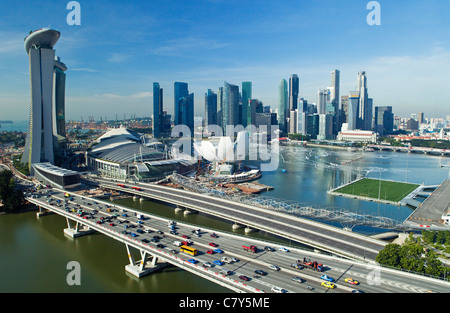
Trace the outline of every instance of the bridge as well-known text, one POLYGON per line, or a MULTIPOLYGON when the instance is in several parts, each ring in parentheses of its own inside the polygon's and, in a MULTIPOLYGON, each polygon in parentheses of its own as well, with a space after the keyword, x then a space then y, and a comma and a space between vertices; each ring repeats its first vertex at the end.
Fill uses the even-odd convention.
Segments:
POLYGON ((25 192, 25 199, 39 207, 38 217, 53 212, 66 218, 68 227, 64 231, 68 236, 76 237, 97 232, 124 243, 130 263, 125 267, 126 271, 135 276, 142 277, 160 269, 167 264, 171 264, 225 287, 235 292, 254 293, 274 292, 273 287, 281 288, 288 292, 346 292, 353 292, 357 289, 364 292, 445 292, 450 286, 447 282, 382 268, 377 266, 294 248, 284 248, 268 251, 261 248, 267 246, 275 247, 272 243, 203 228, 199 231, 197 226, 176 222, 175 231, 168 232, 167 227, 169 223, 168 219, 80 195, 70 194, 63 190, 49 189, 44 192, 25 192), (195 241, 191 244, 200 252, 195 256, 184 255, 173 244, 173 240, 184 240, 187 233, 195 241), (292 263, 306 259, 316 260, 324 265, 322 271, 305 268, 301 269, 292 267, 292 263), (322 274, 333 278, 335 288, 331 289, 322 286, 322 274), (242 244, 259 246, 256 253, 246 252, 241 248, 242 244), (235 258, 235 262, 223 264, 219 261, 224 255, 229 259, 235 258), (212 240, 221 250, 211 254, 207 251, 214 249, 211 245, 212 240), (349 276, 358 281, 358 285, 352 285, 345 281, 349 276), (256 269, 265 272, 264 276, 252 277, 256 269), (136 250, 142 259, 135 261, 136 250), (269 269, 270 265, 277 265, 274 270, 269 269), (198 236, 191 235, 196 228, 198 236))
POLYGON ((411 153, 418 153, 436 155, 446 156, 450 156, 450 150, 448 149, 442 149, 423 147, 402 147, 398 146, 382 145, 368 145, 367 148, 372 148, 373 150, 386 151, 404 152, 411 153))
POLYGON ((374 261, 379 252, 385 247, 386 242, 314 221, 248 204, 186 190, 179 189, 156 184, 141 183, 137 185, 133 182, 116 182, 101 177, 91 178, 90 182, 104 188, 128 193, 141 197, 160 201, 174 205, 180 208, 198 211, 220 218, 231 221, 238 225, 245 226, 249 229, 257 229, 310 246, 327 253, 359 261, 374 261))

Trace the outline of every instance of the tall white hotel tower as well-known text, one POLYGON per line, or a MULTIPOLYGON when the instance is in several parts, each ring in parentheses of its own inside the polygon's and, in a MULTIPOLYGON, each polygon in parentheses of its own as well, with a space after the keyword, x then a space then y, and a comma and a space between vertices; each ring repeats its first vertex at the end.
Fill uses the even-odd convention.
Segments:
POLYGON ((53 47, 60 37, 60 32, 52 29, 45 28, 30 33, 25 39, 24 47, 29 57, 31 99, 29 129, 22 159, 22 163, 28 163, 32 176, 33 172, 32 163, 49 162, 54 163, 53 117, 52 115, 53 107, 52 103, 53 93, 53 82, 55 55, 55 51, 53 47))

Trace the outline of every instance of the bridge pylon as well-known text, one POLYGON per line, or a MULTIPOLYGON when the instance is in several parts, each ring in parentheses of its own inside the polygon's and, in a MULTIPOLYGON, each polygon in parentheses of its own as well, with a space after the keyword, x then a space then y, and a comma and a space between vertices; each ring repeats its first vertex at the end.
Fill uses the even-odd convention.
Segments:
POLYGON ((90 234, 95 232, 96 231, 88 227, 77 221, 74 227, 72 227, 71 223, 69 218, 66 217, 66 219, 68 227, 64 229, 64 234, 68 235, 70 237, 74 238, 90 234))
POLYGON ((163 268, 168 264, 164 262, 158 262, 158 258, 154 255, 152 255, 148 252, 143 250, 139 250, 141 256, 141 260, 135 262, 135 259, 129 245, 125 243, 130 263, 125 266, 125 270, 132 275, 138 278, 140 278, 148 275, 163 268))

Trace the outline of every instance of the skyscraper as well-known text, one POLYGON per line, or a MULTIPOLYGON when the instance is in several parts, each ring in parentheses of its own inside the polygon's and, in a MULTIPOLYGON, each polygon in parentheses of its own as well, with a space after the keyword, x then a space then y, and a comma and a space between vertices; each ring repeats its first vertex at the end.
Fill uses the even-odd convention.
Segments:
POLYGON ((380 107, 375 107, 375 131, 379 133, 381 135, 385 135, 390 134, 393 132, 394 120, 394 116, 392 112, 392 107, 390 106, 382 106, 380 107))
POLYGON ((242 118, 241 116, 242 125, 245 127, 250 124, 251 116, 250 112, 251 108, 250 107, 249 100, 252 99, 252 82, 242 82, 242 118))
POLYGON ((333 70, 331 73, 331 80, 330 97, 330 101, 332 102, 334 101, 337 108, 339 108, 340 90, 340 71, 338 70, 333 70))
POLYGON ((282 133, 286 133, 288 131, 287 128, 287 123, 288 101, 288 87, 287 82, 285 79, 281 79, 279 85, 279 93, 278 114, 278 120, 279 128, 282 133))
POLYGON ((28 131, 23 155, 22 156, 22 163, 28 164, 30 171, 30 175, 34 174, 31 164, 47 161, 53 164, 54 160, 53 117, 53 106, 52 102, 53 94, 53 82, 55 66, 55 51, 53 47, 60 37, 60 32, 52 29, 45 28, 30 33, 25 39, 24 47, 29 57, 31 95, 30 118, 28 131))
POLYGON ((325 114, 326 112, 326 106, 329 101, 330 97, 330 90, 327 88, 323 89, 319 89, 317 93, 317 104, 316 102, 317 109, 317 113, 320 114, 325 114))
POLYGON ((180 99, 184 97, 187 97, 189 93, 188 90, 188 84, 183 82, 175 82, 174 85, 174 125, 177 125, 182 124, 181 121, 179 103, 180 99))
POLYGON ((356 128, 363 130, 371 130, 373 113, 372 112, 372 100, 368 96, 367 83, 367 79, 365 71, 363 71, 358 73, 357 82, 357 90, 359 94, 359 122, 356 128))
POLYGON ((155 138, 159 138, 161 134, 161 130, 163 130, 164 129, 163 124, 164 126, 163 115, 163 90, 160 86, 158 82, 154 82, 153 85, 153 137, 155 138))
POLYGON ((235 85, 230 84, 225 81, 223 89, 222 106, 222 125, 224 134, 228 135, 232 135, 227 132, 227 126, 232 125, 238 125, 239 121, 239 87, 235 85))
POLYGON ((208 89, 206 94, 205 92, 205 126, 212 125, 217 125, 217 117, 218 113, 217 106, 217 94, 216 94, 210 89, 208 89))
POLYGON ((291 111, 295 111, 298 107, 299 84, 299 79, 297 74, 292 74, 289 80, 289 110, 291 111))
POLYGON ((360 108, 359 104, 360 102, 359 95, 358 91, 354 91, 349 93, 348 100, 348 117, 347 115, 348 130, 353 130, 358 129, 357 124, 358 124, 359 116, 359 108, 360 108))

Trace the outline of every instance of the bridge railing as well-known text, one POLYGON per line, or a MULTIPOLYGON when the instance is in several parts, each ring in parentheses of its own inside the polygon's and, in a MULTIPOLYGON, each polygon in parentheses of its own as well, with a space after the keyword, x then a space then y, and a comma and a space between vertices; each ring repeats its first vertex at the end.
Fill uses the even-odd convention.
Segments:
POLYGON ((210 188, 184 176, 175 173, 168 177, 174 182, 192 191, 242 203, 279 212, 301 217, 307 217, 327 220, 330 221, 358 225, 362 225, 390 229, 404 229, 406 226, 402 223, 391 218, 379 216, 358 214, 347 210, 334 208, 321 208, 314 205, 304 203, 291 200, 286 200, 270 197, 258 195, 259 196, 232 193, 234 194, 227 193, 221 190, 210 188))

